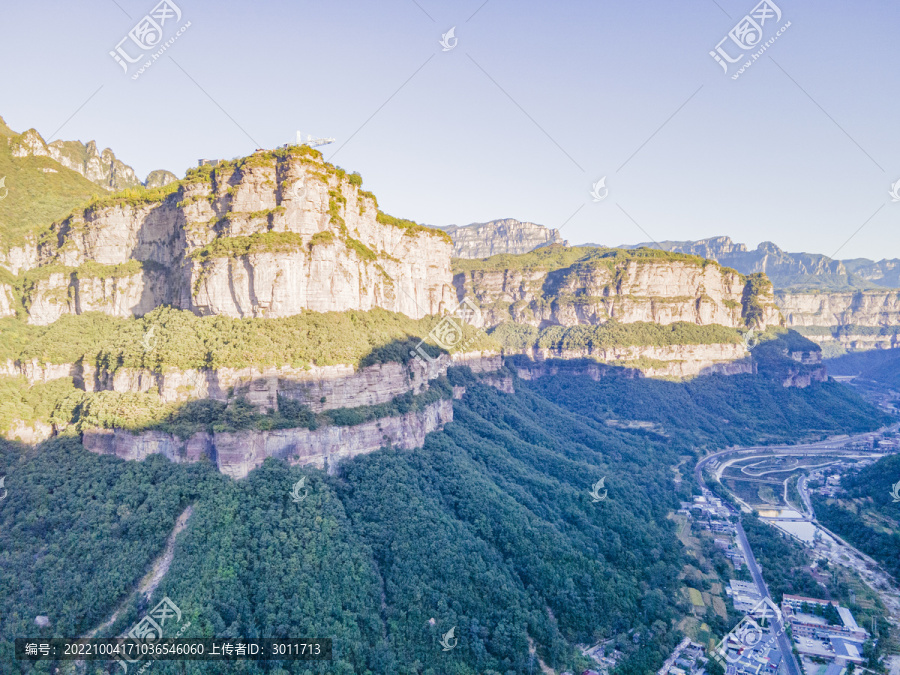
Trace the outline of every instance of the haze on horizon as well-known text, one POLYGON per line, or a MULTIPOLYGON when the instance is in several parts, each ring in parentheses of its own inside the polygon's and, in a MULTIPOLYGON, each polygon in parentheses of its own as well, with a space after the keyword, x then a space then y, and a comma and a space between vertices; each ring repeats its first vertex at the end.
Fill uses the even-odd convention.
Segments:
POLYGON ((786 250, 878 259, 900 256, 900 204, 888 194, 900 178, 895 35, 900 6, 881 0, 858 7, 847 3, 775 0, 782 17, 763 27, 766 42, 787 22, 791 24, 736 81, 709 54, 756 5, 755 0, 698 0, 692 4, 585 2, 558 4, 497 0, 439 3, 434 0, 394 0, 381 6, 354 0, 345 4, 174 0, 190 27, 135 81, 109 54, 155 4, 155 0, 93 0, 88 5, 54 2, 5 7, 4 21, 19 28, 0 45, 6 69, 0 114, 18 132, 34 127, 48 140, 96 140, 143 176, 155 168, 182 174, 201 157, 228 158, 290 142, 296 131, 338 139, 322 150, 327 159, 362 175, 386 212, 434 225, 461 224, 510 217, 558 228, 570 243, 596 242, 608 245, 727 236, 752 248, 767 239, 786 250), (605 176, 608 196, 595 202, 591 187, 605 176), (453 39, 439 42, 454 27, 453 39), (46 20, 49 5, 57 19, 46 20))

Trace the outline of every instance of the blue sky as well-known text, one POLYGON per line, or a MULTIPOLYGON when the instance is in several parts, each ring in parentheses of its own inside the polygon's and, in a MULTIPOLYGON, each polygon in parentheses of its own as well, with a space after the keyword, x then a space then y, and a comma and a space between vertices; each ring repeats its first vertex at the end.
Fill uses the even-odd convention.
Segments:
MULTIPOLYGON (((770 239, 788 250, 871 258, 900 257, 900 202, 892 202, 889 191, 900 178, 898 46, 896 40, 900 3, 886 1, 775 0, 783 16, 763 24, 764 42, 789 21, 791 26, 735 81, 708 54, 756 6, 756 0, 540 2, 403 0, 326 2, 174 0, 183 15, 163 25, 164 39, 185 23, 191 24, 153 65, 135 81, 108 54, 159 0, 87 0, 78 3, 45 1, 4 6, 0 114, 16 131, 36 127, 46 138, 96 140, 144 175, 162 167, 181 175, 201 157, 228 158, 291 141, 296 130, 338 139, 323 152, 333 163, 360 172, 386 212, 438 226, 512 217, 558 227, 571 243, 617 244, 726 235, 751 245, 770 239), (609 194, 599 203, 591 199, 591 185, 606 175, 609 194), (453 26, 458 43, 446 52, 438 41, 453 26)), ((727 41, 726 53, 737 56, 737 45, 727 41)))

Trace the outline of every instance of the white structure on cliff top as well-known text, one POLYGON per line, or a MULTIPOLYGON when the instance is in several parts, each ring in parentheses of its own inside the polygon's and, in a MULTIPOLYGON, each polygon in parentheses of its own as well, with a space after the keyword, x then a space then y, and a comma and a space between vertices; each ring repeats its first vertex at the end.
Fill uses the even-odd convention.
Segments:
POLYGON ((334 143, 336 139, 332 138, 314 138, 310 135, 307 135, 306 140, 303 139, 303 133, 297 130, 296 135, 296 145, 306 145, 310 147, 316 147, 334 143))

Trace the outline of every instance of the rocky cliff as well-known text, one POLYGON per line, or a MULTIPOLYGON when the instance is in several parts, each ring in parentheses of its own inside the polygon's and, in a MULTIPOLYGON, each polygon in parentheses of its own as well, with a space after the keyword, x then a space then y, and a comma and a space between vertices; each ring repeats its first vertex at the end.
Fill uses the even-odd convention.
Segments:
MULTIPOLYGON (((745 274, 764 273, 770 278, 776 289, 788 289, 800 291, 813 289, 842 291, 877 288, 900 288, 900 260, 882 260, 878 262, 866 259, 836 260, 820 254, 785 252, 772 242, 763 242, 754 250, 749 250, 745 244, 735 243, 726 235, 695 241, 665 241, 659 244, 664 250, 695 255, 718 261, 745 274)), ((646 243, 626 248, 638 248, 644 246, 657 246, 657 243, 646 243)))
POLYGON ((163 187, 177 181, 178 177, 172 172, 165 170, 153 170, 148 176, 144 182, 144 187, 150 189, 163 187))
POLYGON ((440 429, 453 419, 452 401, 440 400, 423 411, 385 418, 349 427, 331 426, 312 430, 303 428, 267 431, 249 431, 229 433, 197 433, 186 439, 161 432, 151 431, 135 434, 119 430, 90 430, 83 434, 82 441, 86 449, 99 454, 115 455, 123 459, 142 460, 152 454, 162 454, 176 462, 200 461, 205 458, 214 462, 222 472, 236 478, 242 478, 269 457, 284 459, 293 464, 318 466, 332 472, 340 461, 388 446, 404 449, 422 447, 426 434, 440 429))
MULTIPOLYGON (((111 149, 107 148, 100 152, 95 141, 90 141, 86 144, 79 141, 64 141, 58 140, 47 144, 35 129, 31 129, 11 139, 10 145, 12 156, 17 158, 32 157, 49 157, 63 166, 80 174, 94 183, 108 190, 117 191, 142 185, 134 170, 117 158, 111 149)), ((146 182, 148 187, 159 187, 178 179, 170 172, 162 170, 152 171, 146 182)))
POLYGON ((650 322, 660 324, 683 322, 705 325, 716 324, 732 328, 780 325, 781 321, 771 286, 763 278, 753 285, 741 274, 696 257, 646 250, 632 253, 611 249, 549 247, 516 259, 500 257, 483 261, 457 261, 454 281, 459 297, 468 296, 476 299, 489 326, 512 322, 543 328, 552 325, 569 326, 587 324, 650 322))
POLYGON ((522 254, 550 244, 566 244, 556 229, 550 229, 534 223, 520 221, 513 219, 503 219, 481 223, 477 223, 466 226, 449 226, 441 228, 453 238, 453 257, 472 259, 486 258, 497 254, 522 254))
POLYGON ((361 181, 322 161, 320 152, 297 147, 195 170, 184 180, 155 190, 100 199, 53 227, 52 235, 38 247, 39 267, 22 273, 23 301, 31 323, 48 324, 64 314, 98 311, 119 316, 141 315, 164 303, 203 315, 225 315, 235 317, 283 317, 309 310, 324 312, 381 307, 417 318, 438 312, 455 301, 449 264, 451 244, 448 235, 379 213, 374 196, 358 188, 361 181))
POLYGON ((559 372, 560 361, 595 361, 600 363, 592 364, 584 363, 574 371, 563 368, 563 372, 575 374, 585 374, 596 380, 606 377, 645 377, 682 379, 714 374, 731 375, 754 373, 755 369, 748 350, 741 344, 711 344, 707 345, 674 345, 653 347, 643 346, 614 347, 577 350, 530 349, 513 358, 514 368, 522 379, 532 379, 559 372))
POLYGON ((776 295, 776 300, 784 315, 787 325, 824 346, 839 347, 847 350, 880 349, 900 347, 900 291, 865 291, 834 293, 795 293, 780 291, 776 295))

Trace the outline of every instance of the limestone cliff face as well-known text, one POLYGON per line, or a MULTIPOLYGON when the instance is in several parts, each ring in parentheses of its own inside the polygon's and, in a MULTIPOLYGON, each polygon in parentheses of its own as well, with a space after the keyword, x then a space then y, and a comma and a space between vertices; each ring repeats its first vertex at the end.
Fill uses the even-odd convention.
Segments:
POLYGON ((778 291, 776 300, 784 315, 788 326, 797 329, 813 340, 822 344, 839 344, 847 349, 900 348, 900 291, 866 291, 833 293, 794 293, 778 291))
POLYGON ((827 381, 828 377, 826 368, 823 364, 821 349, 814 351, 785 351, 783 354, 798 365, 789 367, 782 381, 784 387, 806 388, 814 383, 827 381))
POLYGON ((420 318, 456 303, 451 283, 449 239, 441 233, 379 216, 373 195, 364 192, 343 174, 309 156, 261 154, 199 175, 147 201, 116 200, 88 208, 55 226, 56 240, 40 246, 40 263, 65 269, 35 283, 26 302, 31 323, 46 324, 65 314, 94 310, 122 316, 142 314, 165 303, 203 315, 220 314, 235 317, 285 317, 309 310, 321 312, 383 308, 420 318))
POLYGON ((714 374, 732 375, 756 372, 747 348, 740 344, 711 344, 707 345, 678 345, 654 347, 619 347, 603 349, 588 349, 577 351, 561 351, 546 349, 531 349, 520 354, 527 358, 514 357, 513 362, 521 378, 528 379, 558 372, 553 370, 553 362, 559 360, 593 360, 601 363, 585 365, 578 374, 587 374, 595 379, 612 376, 647 377, 690 378, 714 374), (610 364, 621 366, 613 369, 610 364))
POLYGON ((422 393, 431 381, 446 374, 451 361, 449 356, 443 355, 430 363, 416 358, 406 365, 391 361, 356 370, 352 365, 316 366, 304 369, 287 366, 266 368, 221 368, 214 370, 179 370, 169 369, 162 373, 147 370, 121 369, 112 374, 104 372, 94 373, 84 388, 89 391, 109 390, 124 393, 142 392, 157 389, 164 402, 182 402, 190 399, 209 398, 224 402, 241 395, 262 409, 278 409, 278 396, 294 400, 309 407, 313 412, 385 403, 406 392, 422 393))
POLYGON ((39 257, 37 244, 32 242, 19 246, 13 246, 6 250, 0 247, 0 265, 8 270, 11 274, 16 275, 23 271, 37 267, 39 263, 39 257))
POLYGON ((473 259, 485 258, 499 254, 522 254, 550 244, 565 244, 558 231, 533 223, 520 221, 513 219, 502 219, 483 223, 478 223, 465 226, 450 226, 442 228, 453 238, 453 257, 473 259))
MULTIPOLYGON (((635 322, 717 324, 730 327, 744 327, 745 323, 747 283, 740 274, 715 265, 698 262, 657 260, 651 258, 644 260, 630 260, 607 265, 575 265, 553 270, 541 267, 527 269, 477 270, 458 273, 453 280, 459 296, 472 295, 481 307, 487 324, 492 326, 508 322, 522 323, 542 328, 551 325, 601 324, 613 320, 623 323, 635 322)), ((756 327, 781 324, 781 319, 770 287, 763 289, 756 299, 762 311, 756 327)))
POLYGON ((377 420, 350 427, 329 426, 314 430, 304 429, 226 433, 199 433, 185 440, 160 432, 146 432, 134 434, 125 431, 96 430, 86 431, 81 439, 86 449, 96 453, 114 455, 124 459, 142 460, 152 454, 162 454, 177 462, 199 461, 205 457, 216 463, 220 471, 236 478, 243 478, 268 457, 280 458, 299 465, 312 465, 333 471, 340 461, 357 455, 369 453, 386 446, 408 449, 422 447, 426 434, 440 429, 453 418, 452 401, 440 400, 422 411, 377 420))
POLYGON ((0 318, 12 317, 16 315, 15 308, 15 289, 9 284, 0 282, 0 318))

